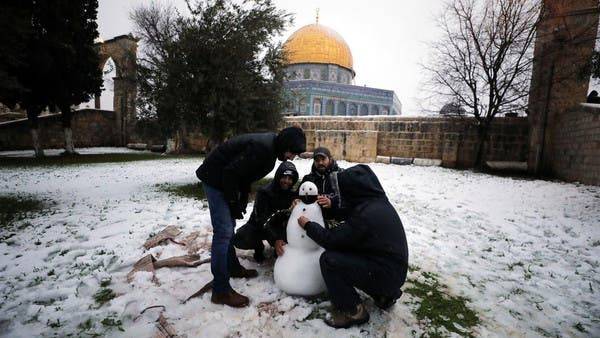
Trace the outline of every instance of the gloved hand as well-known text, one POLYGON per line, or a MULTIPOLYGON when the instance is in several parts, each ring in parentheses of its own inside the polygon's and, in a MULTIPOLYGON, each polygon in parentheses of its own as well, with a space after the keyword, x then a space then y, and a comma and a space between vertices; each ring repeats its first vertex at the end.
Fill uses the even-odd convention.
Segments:
POLYGON ((245 210, 242 210, 240 205, 238 201, 231 201, 227 204, 229 204, 230 213, 233 218, 236 219, 243 219, 243 212, 245 212, 245 210))

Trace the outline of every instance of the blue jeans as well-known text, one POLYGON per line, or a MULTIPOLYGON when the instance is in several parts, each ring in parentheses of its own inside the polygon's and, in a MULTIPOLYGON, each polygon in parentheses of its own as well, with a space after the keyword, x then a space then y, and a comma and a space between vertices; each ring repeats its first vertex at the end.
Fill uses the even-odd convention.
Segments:
POLYGON ((229 207, 223 192, 204 183, 203 184, 204 191, 208 201, 212 226, 213 228, 213 235, 211 249, 211 271, 214 277, 213 290, 216 293, 228 292, 232 289, 229 283, 230 273, 230 269, 235 269, 240 267, 231 239, 234 233, 235 224, 235 220, 231 215, 229 207))

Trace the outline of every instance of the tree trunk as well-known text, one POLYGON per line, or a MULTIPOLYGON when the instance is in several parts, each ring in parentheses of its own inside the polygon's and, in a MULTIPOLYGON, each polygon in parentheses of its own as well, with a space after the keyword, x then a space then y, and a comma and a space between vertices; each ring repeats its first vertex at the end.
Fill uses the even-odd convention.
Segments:
POLYGON ((72 155, 79 154, 75 151, 74 146, 72 134, 72 129, 70 128, 64 128, 65 144, 65 150, 64 154, 68 155, 72 155))
POLYGON ((172 137, 168 138, 167 137, 166 145, 166 149, 164 154, 180 154, 182 153, 184 149, 183 144, 183 138, 181 130, 177 130, 172 137))
POLYGON ((33 148, 35 153, 35 157, 44 157, 44 151, 40 141, 38 127, 38 117, 42 110, 38 108, 34 108, 28 107, 27 112, 29 122, 33 148))
POLYGON ((476 148, 476 155, 475 159, 474 168, 479 171, 485 169, 485 162, 486 146, 487 136, 489 128, 489 125, 485 123, 478 125, 478 142, 476 148))
POLYGON ((44 157, 44 150, 41 144, 39 137, 38 128, 36 127, 31 127, 30 129, 32 140, 33 147, 35 152, 35 157, 44 157))
POLYGON ((65 150, 62 155, 73 155, 77 154, 74 148, 71 125, 71 121, 72 115, 71 108, 67 105, 61 107, 62 126, 64 131, 65 141, 65 150))

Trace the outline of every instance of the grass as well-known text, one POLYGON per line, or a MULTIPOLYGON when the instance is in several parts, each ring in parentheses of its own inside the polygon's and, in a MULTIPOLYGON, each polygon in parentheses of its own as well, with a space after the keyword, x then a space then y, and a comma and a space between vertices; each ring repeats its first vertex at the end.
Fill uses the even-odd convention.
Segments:
POLYGON ((13 227, 15 222, 26 219, 30 214, 41 211, 46 208, 46 203, 43 201, 32 196, 12 195, 0 195, 0 229, 9 229, 13 227))
POLYGON ((97 304, 98 304, 98 308, 100 307, 111 300, 116 297, 116 295, 112 289, 108 288, 103 288, 94 294, 94 299, 97 304))
POLYGON ((114 154, 87 154, 63 156, 48 156, 40 158, 28 157, 0 157, 0 168, 5 167, 33 167, 56 166, 65 166, 86 164, 107 163, 117 163, 137 161, 154 160, 181 158, 201 158, 201 155, 163 155, 155 153, 118 153, 114 154))
MULTIPOLYGON (((445 337, 452 333, 465 337, 474 337, 472 329, 481 323, 477 313, 468 307, 469 299, 462 297, 449 294, 446 286, 440 283, 438 275, 426 271, 421 273, 425 280, 409 279, 405 292, 420 299, 417 303, 415 314, 420 323, 424 324, 427 337, 445 337)), ((418 269, 412 268, 413 271, 418 269)))
MULTIPOLYGON (((193 182, 195 183, 179 184, 171 184, 167 183, 159 184, 155 185, 159 190, 168 193, 173 196, 201 200, 206 198, 201 182, 193 182)), ((256 192, 259 188, 271 182, 273 178, 265 178, 253 183, 251 189, 250 200, 253 200, 256 192)))

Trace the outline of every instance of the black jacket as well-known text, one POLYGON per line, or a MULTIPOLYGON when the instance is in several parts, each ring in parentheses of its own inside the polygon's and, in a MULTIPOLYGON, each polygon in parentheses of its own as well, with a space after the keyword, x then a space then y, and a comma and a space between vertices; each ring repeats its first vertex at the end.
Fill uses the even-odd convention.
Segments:
POLYGON ((277 134, 271 132, 267 133, 244 134, 233 138, 220 145, 211 152, 196 171, 197 177, 205 183, 223 192, 231 210, 232 216, 241 220, 247 204, 251 183, 262 178, 274 168, 276 158, 283 159, 283 154, 287 151, 297 154, 306 151, 306 139, 303 130, 298 127, 288 127, 283 129, 277 134))
POLYGON ((273 181, 262 187, 257 191, 254 204, 254 208, 248 222, 260 228, 264 228, 266 222, 275 212, 289 208, 296 194, 292 189, 285 191, 281 189, 279 182, 285 171, 291 171, 293 175, 293 186, 298 180, 298 173, 295 166, 292 162, 286 161, 281 163, 276 172, 273 181))
POLYGON ((367 165, 357 165, 339 173, 333 177, 333 187, 339 187, 340 202, 346 206, 349 213, 345 223, 331 229, 325 229, 317 224, 312 222, 307 223, 305 228, 308 236, 327 250, 350 251, 383 258, 398 263, 406 270, 408 263, 408 251, 406 238, 402 223, 396 211, 387 198, 383 189, 376 176, 367 165))
POLYGON ((277 133, 268 133, 245 134, 233 138, 220 145, 211 152, 196 171, 197 177, 203 182, 223 192, 228 203, 233 204, 241 203, 241 208, 245 209, 251 184, 262 178, 273 169, 277 157, 276 144, 277 133))
POLYGON ((300 185, 307 181, 313 182, 317 187, 319 195, 325 195, 331 199, 333 208, 330 209, 326 208, 322 208, 324 219, 328 220, 332 219, 341 220, 345 217, 345 210, 335 206, 339 206, 338 197, 331 184, 330 179, 330 175, 335 172, 339 172, 344 170, 338 166, 336 161, 332 159, 333 163, 329 167, 323 175, 318 171, 313 163, 310 173, 304 176, 300 185))

